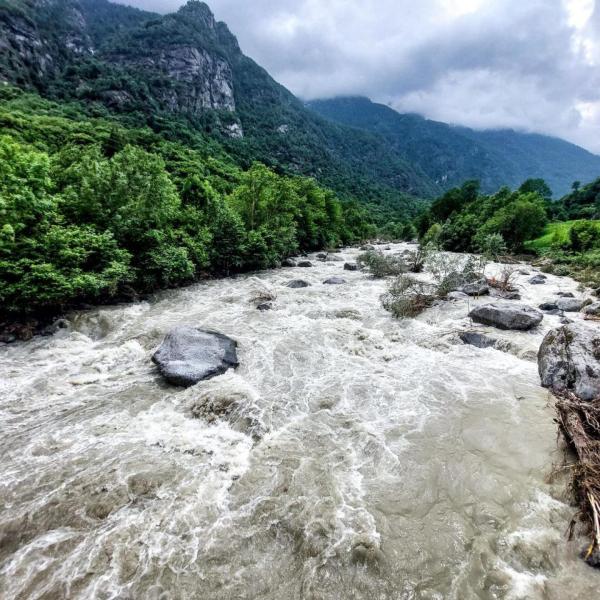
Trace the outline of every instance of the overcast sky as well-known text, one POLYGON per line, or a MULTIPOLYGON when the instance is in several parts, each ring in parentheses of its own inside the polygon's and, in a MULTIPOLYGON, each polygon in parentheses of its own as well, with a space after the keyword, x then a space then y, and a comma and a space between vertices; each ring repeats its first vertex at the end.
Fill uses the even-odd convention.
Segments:
MULTIPOLYGON (((480 128, 507 127, 558 135, 600 154, 600 0, 564 0, 213 0, 208 3, 218 19, 226 22, 239 40, 243 51, 267 69, 275 78, 300 97, 308 99, 347 95, 364 95, 404 112, 416 112, 433 119, 480 128)), ((166 13, 185 3, 181 0, 118 0, 123 3, 166 13)))

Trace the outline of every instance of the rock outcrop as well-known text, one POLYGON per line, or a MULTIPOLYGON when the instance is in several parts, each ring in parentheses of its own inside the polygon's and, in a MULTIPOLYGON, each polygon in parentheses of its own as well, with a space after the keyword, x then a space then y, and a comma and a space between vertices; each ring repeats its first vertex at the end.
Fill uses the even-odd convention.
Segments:
POLYGON ((232 339, 222 334, 189 326, 178 326, 168 333, 152 359, 165 379, 171 384, 186 387, 194 385, 200 381, 214 377, 238 366, 237 351, 237 343, 232 339))
POLYGON ((509 330, 529 330, 537 326, 543 319, 543 314, 539 311, 529 306, 522 304, 503 302, 495 302, 476 307, 469 315, 475 322, 496 327, 500 329, 509 330))
POLYGON ((570 391, 583 401, 600 400, 600 329, 581 323, 572 323, 550 331, 545 337, 539 350, 538 357, 538 366, 542 384, 559 396, 570 391))

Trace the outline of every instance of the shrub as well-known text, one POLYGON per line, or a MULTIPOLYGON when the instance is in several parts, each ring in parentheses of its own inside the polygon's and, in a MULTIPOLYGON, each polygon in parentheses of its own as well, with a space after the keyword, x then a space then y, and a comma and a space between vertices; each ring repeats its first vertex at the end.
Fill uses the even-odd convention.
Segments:
POLYGON ((596 248, 600 248, 600 227, 595 223, 587 221, 580 221, 573 224, 570 230, 569 235, 570 246, 573 251, 578 252, 585 252, 596 248))
POLYGON ((429 285, 419 281, 407 275, 400 275, 390 285, 387 292, 383 295, 381 299, 384 309, 390 312, 394 317, 399 319, 412 318, 420 314, 429 307, 430 307, 435 299, 435 293, 433 288, 429 285))
POLYGON ((380 252, 374 250, 370 250, 358 256, 357 262, 361 268, 366 268, 374 278, 381 278, 391 276, 396 276, 407 271, 407 266, 402 259, 396 256, 387 256, 380 252))

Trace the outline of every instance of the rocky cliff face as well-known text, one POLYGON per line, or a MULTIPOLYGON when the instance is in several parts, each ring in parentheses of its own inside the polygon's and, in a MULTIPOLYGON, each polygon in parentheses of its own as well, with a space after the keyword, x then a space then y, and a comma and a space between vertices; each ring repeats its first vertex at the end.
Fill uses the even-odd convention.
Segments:
MULTIPOLYGON (((197 1, 189 2, 177 14, 154 18, 150 23, 128 29, 125 36, 122 29, 106 21, 104 31, 93 31, 99 47, 93 47, 90 24, 96 25, 98 5, 109 5, 102 0, 29 0, 24 9, 0 8, 0 78, 9 82, 43 89, 66 68, 77 71, 87 59, 102 63, 102 76, 95 81, 75 81, 74 91, 79 97, 89 92, 113 108, 123 110, 131 108, 137 94, 123 83, 123 75, 136 79, 142 74, 151 84, 148 91, 156 107, 171 113, 182 113, 198 116, 208 110, 235 112, 236 107, 232 69, 226 52, 233 50, 229 39, 227 51, 220 48, 220 40, 227 28, 216 22, 207 5, 197 1)), ((229 135, 239 137, 242 131, 240 122, 235 121, 223 129, 229 135)), ((239 52, 236 44, 232 47, 239 52)))

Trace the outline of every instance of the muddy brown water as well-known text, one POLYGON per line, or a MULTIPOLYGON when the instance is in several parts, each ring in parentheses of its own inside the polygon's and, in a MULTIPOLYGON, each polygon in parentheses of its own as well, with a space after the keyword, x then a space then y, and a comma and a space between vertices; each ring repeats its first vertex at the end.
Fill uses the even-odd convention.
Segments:
MULTIPOLYGON (((318 262, 313 269, 283 269, 202 284, 160 294, 146 303, 98 309, 70 316, 70 326, 53 337, 0 347, 0 597, 4 599, 292 599, 345 600, 598 599, 600 575, 577 559, 584 540, 566 543, 565 533, 573 513, 562 484, 547 484, 553 465, 562 463, 549 396, 540 386, 534 355, 545 332, 558 324, 558 317, 546 316, 540 328, 530 333, 492 333, 506 341, 510 351, 482 350, 457 342, 456 332, 469 327, 468 309, 484 299, 443 303, 412 321, 393 321, 378 302, 386 284, 359 272, 342 271, 343 262, 318 262), (164 384, 149 358, 167 330, 180 322, 203 326, 233 336, 239 343, 240 368, 184 391, 164 384), (266 290, 277 294, 273 311, 257 312, 253 298, 266 290), (303 289, 288 289, 285 282, 302 277, 313 285, 303 289), (328 287, 323 279, 342 274, 348 284, 328 287), (205 406, 224 407, 216 418, 205 406)), ((558 291, 577 291, 574 281, 550 276, 545 286, 529 286, 524 275, 518 276, 525 302, 535 306, 558 291)), ((353 261, 358 251, 349 249, 337 256, 353 261)))

